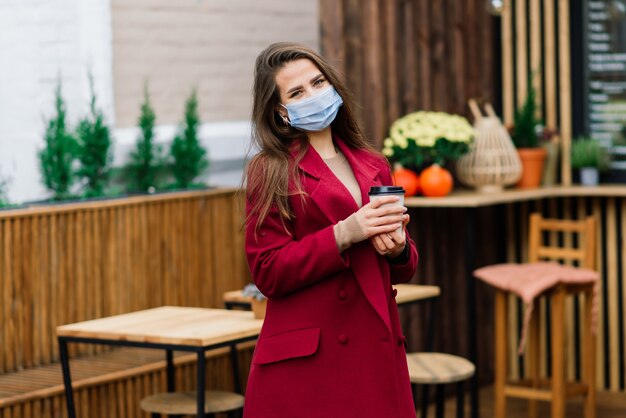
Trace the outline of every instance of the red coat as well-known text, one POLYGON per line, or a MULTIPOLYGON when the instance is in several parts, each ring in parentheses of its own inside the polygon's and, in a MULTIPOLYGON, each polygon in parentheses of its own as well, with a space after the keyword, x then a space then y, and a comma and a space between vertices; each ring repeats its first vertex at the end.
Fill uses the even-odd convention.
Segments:
MULTIPOLYGON (((292 235, 285 231, 276 211, 270 213, 255 236, 253 225, 246 232, 246 254, 254 282, 268 298, 267 313, 253 357, 248 383, 244 411, 245 418, 414 418, 415 414, 407 368, 405 342, 391 285, 410 280, 416 270, 418 257, 414 242, 407 236, 411 256, 406 264, 392 265, 376 252, 369 240, 354 245, 342 253, 338 251, 333 232, 333 225, 358 210, 357 204, 344 186, 333 174, 312 146, 298 166, 303 171, 302 184, 310 196, 304 209, 298 196, 290 197, 290 205, 295 214, 295 221, 285 223, 292 235)), ((350 164, 360 186, 363 205, 369 202, 368 192, 371 185, 392 185, 390 169, 383 159, 366 151, 352 148, 339 139, 335 140, 350 164)))

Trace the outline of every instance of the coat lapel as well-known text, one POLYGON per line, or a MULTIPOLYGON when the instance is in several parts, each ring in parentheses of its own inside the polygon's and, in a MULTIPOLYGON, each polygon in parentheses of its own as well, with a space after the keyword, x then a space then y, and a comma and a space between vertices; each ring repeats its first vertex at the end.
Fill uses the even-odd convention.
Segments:
MULTIPOLYGON (((356 203, 344 185, 339 181, 312 146, 308 150, 298 166, 309 175, 318 179, 318 185, 313 190, 309 191, 311 199, 332 223, 336 223, 346 218, 359 209, 356 203)), ((364 295, 388 328, 391 329, 385 289, 382 280, 383 276, 378 263, 378 255, 368 239, 351 247, 347 252, 351 268, 364 295)), ((368 189, 374 185, 382 185, 378 175, 380 170, 371 162, 372 158, 366 151, 352 148, 335 136, 335 142, 345 156, 352 169, 359 186, 363 205, 369 203, 368 189)))
MULTIPOLYGON (((330 169, 315 149, 310 145, 307 151, 303 158, 299 163, 299 167, 309 176, 315 178, 318 182, 317 186, 308 190, 311 199, 319 208, 324 215, 334 224, 346 218, 359 209, 356 203, 341 181, 337 179, 330 169)), ((291 151, 294 156, 296 151, 291 151)))

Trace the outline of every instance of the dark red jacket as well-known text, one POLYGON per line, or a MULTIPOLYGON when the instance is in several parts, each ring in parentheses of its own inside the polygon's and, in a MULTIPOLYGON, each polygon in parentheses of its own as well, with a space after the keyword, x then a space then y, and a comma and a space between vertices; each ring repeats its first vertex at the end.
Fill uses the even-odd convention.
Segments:
MULTIPOLYGON (((415 418, 415 413, 410 389, 404 341, 391 284, 409 281, 416 270, 418 257, 414 242, 407 236, 410 253, 409 261, 401 265, 393 265, 377 253, 369 240, 354 245, 342 253, 338 251, 333 232, 333 225, 360 209, 346 188, 333 174, 312 146, 307 153, 299 165, 302 172, 302 184, 309 197, 304 208, 298 195, 290 197, 289 203, 295 214, 294 221, 285 223, 290 233, 284 230, 277 211, 272 211, 255 235, 253 221, 246 232, 246 254, 254 282, 269 299, 265 321, 254 354, 248 383, 244 413, 247 418, 415 418)), ((370 186, 393 184, 388 164, 379 156, 364 150, 352 148, 336 137, 336 142, 346 157, 360 186, 363 205, 369 202, 368 193, 370 186)))

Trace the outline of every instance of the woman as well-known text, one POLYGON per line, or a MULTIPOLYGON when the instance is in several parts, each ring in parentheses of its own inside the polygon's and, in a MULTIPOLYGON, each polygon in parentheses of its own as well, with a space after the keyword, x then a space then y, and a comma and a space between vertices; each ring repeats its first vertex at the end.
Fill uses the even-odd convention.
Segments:
POLYGON ((368 145, 356 123, 347 91, 334 70, 314 51, 297 44, 279 43, 268 46, 256 60, 253 105, 253 138, 260 151, 252 160, 247 168, 246 253, 253 280, 268 300, 265 320, 254 354, 248 382, 244 412, 245 418, 368 418, 415 418, 405 354, 405 339, 401 331, 392 284, 409 281, 415 271, 418 258, 414 243, 405 233, 409 218, 405 208, 397 204, 398 197, 386 197, 369 202, 368 193, 370 186, 392 184, 389 165, 383 156, 368 145))

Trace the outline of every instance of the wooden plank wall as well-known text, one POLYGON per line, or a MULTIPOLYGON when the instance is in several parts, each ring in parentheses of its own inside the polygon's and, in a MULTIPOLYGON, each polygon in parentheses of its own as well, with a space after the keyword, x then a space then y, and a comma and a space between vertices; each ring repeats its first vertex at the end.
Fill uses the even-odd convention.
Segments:
MULTIPOLYGON (((166 305, 221 307, 223 291, 242 288, 250 279, 243 251, 242 208, 234 190, 222 189, 76 204, 63 204, 33 209, 0 212, 0 342, 0 373, 16 371, 58 361, 58 351, 54 330, 58 325, 166 305)), ((94 346, 79 347, 72 345, 70 355, 94 353, 94 346)))
MULTIPOLYGON (((539 116, 545 123, 545 127, 559 130, 561 141, 561 179, 563 184, 567 185, 571 184, 571 174, 569 158, 572 136, 572 97, 570 52, 570 0, 504 0, 504 8, 501 21, 502 76, 503 121, 508 125, 513 125, 514 109, 521 105, 526 98, 530 82, 535 89, 539 106, 539 116)), ((579 6, 579 2, 572 3, 579 6)))
POLYGON ((320 0, 321 49, 324 56, 343 74, 348 87, 361 107, 359 113, 365 133, 372 142, 380 147, 390 125, 396 118, 416 110, 434 110, 468 115, 467 100, 472 97, 493 101, 498 90, 495 67, 500 64, 495 61, 494 18, 488 14, 484 0, 320 0))
MULTIPOLYGON (((626 247, 623 242, 623 238, 626 234, 626 200, 619 198, 595 198, 569 198, 525 203, 508 206, 506 218, 508 239, 507 246, 507 260, 511 262, 519 262, 527 259, 527 241, 528 215, 535 211, 542 212, 544 216, 562 219, 582 219, 590 214, 599 219, 597 260, 602 279, 599 295, 599 308, 596 357, 597 365, 597 387, 613 391, 626 392, 626 342, 626 262, 626 247)), ((567 301, 567 320, 568 378, 580 377, 581 367, 579 347, 582 347, 581 336, 582 298, 573 298, 567 301)), ((523 305, 517 300, 511 306, 509 317, 513 328, 509 337, 511 348, 509 355, 510 369, 514 378, 524 377, 524 359, 517 356, 515 351, 523 305)), ((543 300, 541 312, 542 318, 542 354, 544 360, 540 368, 545 377, 549 369, 549 359, 546 355, 546 339, 550 324, 546 316, 547 305, 543 300)), ((568 246, 575 242, 575 238, 568 234, 560 236, 553 234, 547 238, 555 243, 568 246)))

